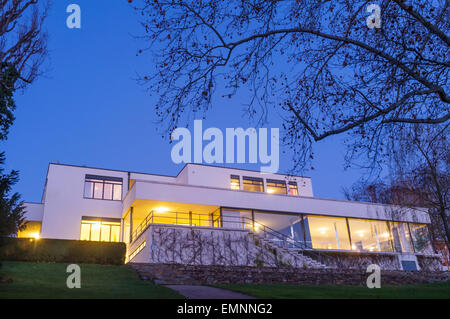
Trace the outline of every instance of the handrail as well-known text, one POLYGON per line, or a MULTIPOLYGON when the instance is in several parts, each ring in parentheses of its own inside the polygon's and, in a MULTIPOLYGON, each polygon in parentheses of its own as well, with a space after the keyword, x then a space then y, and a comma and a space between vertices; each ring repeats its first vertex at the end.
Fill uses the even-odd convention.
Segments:
MULTIPOLYGON (((316 257, 321 261, 322 254, 318 251, 314 251, 312 247, 307 246, 303 241, 295 241, 290 237, 280 232, 262 224, 256 221, 253 222, 258 225, 258 231, 261 227, 264 233, 264 234, 268 234, 281 240, 283 244, 275 243, 272 239, 271 241, 283 248, 294 249, 298 249, 300 253, 300 251, 308 251, 308 253, 316 257)), ((242 217, 249 220, 254 221, 246 217, 242 217)), ((266 236, 264 235, 263 239, 266 236)))
MULTIPOLYGON (((319 251, 314 250, 311 246, 302 241, 296 241, 292 238, 257 221, 244 216, 228 216, 219 215, 214 218, 214 214, 210 214, 178 212, 158 212, 152 210, 132 233, 132 242, 146 230, 149 224, 174 224, 172 219, 175 219, 175 225, 197 226, 204 227, 212 227, 223 228, 227 224, 232 224, 233 228, 247 229, 259 236, 270 241, 274 244, 284 248, 295 250, 302 255, 305 250, 310 255, 315 257, 316 261, 321 261, 323 254, 319 251), (164 219, 170 219, 171 223, 163 223, 164 219), (202 218, 202 216, 207 216, 207 218, 202 218)), ((327 258, 332 258, 331 256, 327 255, 327 258)))

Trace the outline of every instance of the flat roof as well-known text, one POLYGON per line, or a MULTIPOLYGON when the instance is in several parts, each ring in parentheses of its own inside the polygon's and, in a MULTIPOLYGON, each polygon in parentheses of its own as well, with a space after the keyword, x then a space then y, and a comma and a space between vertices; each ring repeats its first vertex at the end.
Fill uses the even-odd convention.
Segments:
MULTIPOLYGON (((258 173, 264 173, 257 170, 245 169, 236 168, 223 166, 197 163, 186 163, 176 176, 170 175, 160 174, 141 172, 125 170, 114 169, 95 167, 83 165, 65 164, 50 162, 49 165, 55 165, 75 167, 93 169, 121 172, 148 175, 160 176, 169 177, 176 177, 189 165, 202 166, 207 167, 211 167, 221 169, 230 169, 240 171, 246 171, 258 173)), ((309 178, 311 177, 290 174, 274 173, 269 174, 284 176, 289 176, 305 178, 311 179, 309 178)))

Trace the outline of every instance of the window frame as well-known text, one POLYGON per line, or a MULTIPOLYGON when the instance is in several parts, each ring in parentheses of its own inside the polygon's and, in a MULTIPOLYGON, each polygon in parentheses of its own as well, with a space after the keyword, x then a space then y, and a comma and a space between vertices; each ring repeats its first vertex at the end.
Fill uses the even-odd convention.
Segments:
POLYGON ((86 199, 106 200, 113 201, 121 201, 123 194, 123 178, 115 177, 102 176, 86 174, 85 176, 84 185, 83 198, 86 199), (105 198, 105 185, 111 185, 111 198, 105 198), (96 185, 101 185, 101 198, 96 197, 96 191, 95 189, 96 185), (120 199, 116 198, 116 186, 120 186, 120 190, 118 190, 119 195, 120 199), (90 185, 89 190, 89 196, 86 196, 88 187, 88 183, 90 185))
POLYGON ((288 190, 287 195, 292 196, 299 196, 299 194, 298 183, 295 181, 291 181, 289 182, 288 183, 288 190), (291 186, 295 186, 296 187, 292 188, 296 190, 296 194, 292 194, 289 192, 291 192, 291 186))
POLYGON ((287 187, 286 182, 282 180, 270 179, 266 179, 266 193, 282 195, 287 195, 287 187), (284 193, 271 192, 268 191, 269 187, 272 188, 279 189, 283 189, 284 191, 284 193), (269 186, 269 183, 275 185, 269 186), (282 186, 276 186, 278 185, 284 185, 282 186))
POLYGON ((240 176, 238 175, 230 175, 230 189, 235 190, 241 190, 241 185, 240 176), (238 187, 237 189, 233 188, 232 189, 232 184, 234 181, 235 183, 237 179, 238 187))
POLYGON ((265 192, 264 187, 264 179, 255 177, 243 176, 242 179, 243 190, 245 191, 258 192, 264 193, 265 192), (260 186, 261 186, 262 191, 251 190, 247 190, 245 189, 245 185, 260 186), (246 183, 246 181, 248 182, 252 182, 250 183, 246 183))
POLYGON ((111 242, 121 242, 120 238, 121 228, 121 219, 111 218, 106 218, 86 216, 82 216, 81 220, 80 231, 80 240, 88 241, 111 242), (93 222, 98 222, 100 227, 99 228, 99 237, 98 235, 99 240, 92 240, 92 228, 93 222), (102 240, 102 227, 106 225, 109 229, 109 241, 102 240), (89 225, 89 239, 81 239, 82 233, 83 225, 89 225), (118 237, 118 241, 111 241, 113 234, 113 227, 119 227, 118 237))

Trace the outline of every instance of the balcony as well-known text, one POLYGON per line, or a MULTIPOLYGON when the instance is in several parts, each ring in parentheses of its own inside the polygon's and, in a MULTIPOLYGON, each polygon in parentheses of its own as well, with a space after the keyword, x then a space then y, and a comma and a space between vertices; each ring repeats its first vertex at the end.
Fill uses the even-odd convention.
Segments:
POLYGON ((146 208, 140 214, 143 220, 149 212, 160 205, 167 205, 173 211, 183 211, 190 208, 200 213, 208 213, 220 207, 279 212, 298 214, 311 214, 331 216, 341 216, 357 218, 392 220, 394 215, 401 216, 400 221, 423 223, 429 223, 428 214, 421 210, 378 204, 297 196, 293 196, 281 194, 273 194, 221 188, 162 182, 136 180, 123 200, 123 216, 133 206, 146 208))

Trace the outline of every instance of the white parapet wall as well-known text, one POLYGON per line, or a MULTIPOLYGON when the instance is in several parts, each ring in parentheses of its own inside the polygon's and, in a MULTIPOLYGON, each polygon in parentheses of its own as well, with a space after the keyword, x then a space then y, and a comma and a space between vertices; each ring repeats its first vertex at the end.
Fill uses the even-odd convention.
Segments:
POLYGON ((323 268, 323 266, 307 257, 281 249, 267 243, 245 230, 191 227, 164 225, 152 225, 128 247, 127 261, 135 263, 176 264, 199 265, 246 266, 267 266, 272 267, 289 266, 297 268, 323 268))

